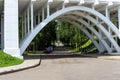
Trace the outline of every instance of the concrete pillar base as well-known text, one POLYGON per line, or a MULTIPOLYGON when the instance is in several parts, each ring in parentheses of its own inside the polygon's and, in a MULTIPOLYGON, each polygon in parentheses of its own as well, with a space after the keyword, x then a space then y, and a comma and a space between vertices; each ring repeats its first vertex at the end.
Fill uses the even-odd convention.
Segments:
POLYGON ((20 49, 4 49, 3 51, 8 54, 10 54, 10 55, 18 58, 23 59, 23 57, 20 53, 20 49))

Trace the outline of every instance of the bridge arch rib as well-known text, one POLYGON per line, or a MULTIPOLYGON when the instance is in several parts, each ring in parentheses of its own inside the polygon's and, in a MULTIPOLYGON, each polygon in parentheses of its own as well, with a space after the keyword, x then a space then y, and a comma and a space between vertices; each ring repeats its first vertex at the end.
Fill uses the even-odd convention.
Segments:
MULTIPOLYGON (((103 44, 109 53, 113 52, 112 51, 112 50, 104 39, 100 39, 102 38, 100 34, 92 27, 88 27, 89 26, 91 26, 89 24, 81 19, 78 19, 69 14, 69 19, 70 18, 72 18, 72 20, 80 21, 80 22, 84 23, 87 27, 88 29, 89 29, 96 34, 96 35, 99 39, 100 40, 101 40, 103 44)), ((106 36, 107 37, 108 37, 109 41, 112 42, 112 43, 118 52, 120 51, 118 50, 120 50, 118 45, 113 38, 109 38, 110 37, 106 34, 110 34, 106 32, 108 31, 105 32, 107 33, 104 33, 105 30, 103 26, 102 25, 98 25, 98 28, 102 29, 100 28, 102 27, 103 32, 106 36)), ((80 15, 80 13, 78 13, 79 16, 76 17, 82 16, 80 17, 85 17, 89 20, 92 20, 92 22, 96 25, 97 22, 91 17, 87 18, 88 17, 82 14, 80 15), (90 18, 91 19, 89 19, 89 18, 90 18)), ((68 16, 64 16, 67 17, 68 17, 68 16)), ((72 14, 74 14, 73 12, 72 14)))
POLYGON ((101 53, 105 51, 106 50, 101 47, 103 46, 100 46, 98 42, 94 39, 93 35, 88 32, 90 31, 86 31, 88 30, 84 27, 83 28, 83 23, 81 26, 79 23, 75 22, 70 22, 73 20, 67 19, 64 20, 63 18, 62 20, 70 23, 76 26, 82 31, 86 34, 96 47, 98 49, 99 53, 101 53))
MULTIPOLYGON (((74 18, 71 16, 68 17, 70 18, 66 17, 65 16, 65 20, 69 20, 73 21, 71 20, 77 21, 84 25, 86 27, 81 27, 83 28, 87 29, 86 28, 88 29, 95 34, 102 44, 101 47, 100 45, 98 50, 101 50, 105 51, 105 50, 110 53, 112 52, 112 51, 109 46, 106 42, 105 40, 101 40, 100 37, 101 39, 100 35, 94 28, 90 27, 89 28, 89 24, 83 20, 82 19, 78 19, 74 18)), ((78 27, 78 23, 75 24, 76 25, 77 24, 78 27)), ((64 21, 64 18, 63 19, 64 21)), ((93 41, 93 40, 92 39, 92 41, 93 41)), ((97 41, 96 40, 96 42, 97 42, 97 41)), ((95 43, 95 45, 96 45, 96 44, 95 43)), ((102 51, 100 51, 100 52, 101 52, 102 51)))
MULTIPOLYGON (((120 32, 119 31, 114 24, 103 15, 102 14, 98 12, 93 9, 81 6, 74 6, 70 7, 64 8, 54 13, 46 18, 46 19, 36 26, 36 27, 24 40, 20 43, 20 47, 21 55, 23 53, 30 43, 34 38, 41 30, 42 29, 50 22, 53 20, 54 20, 59 17, 62 16, 62 15, 72 11, 83 11, 91 14, 94 15, 100 19, 105 23, 107 24, 110 29, 114 32, 116 36, 120 39, 120 32)), ((107 38, 110 39, 112 44, 114 44, 114 42, 113 38, 112 41, 110 35, 109 35, 105 32, 106 31, 101 29, 104 33, 105 34, 109 37, 107 38)), ((120 47, 117 45, 117 47, 113 46, 116 48, 117 52, 120 52, 120 47)), ((101 27, 102 26, 103 27, 101 24, 97 23, 94 23, 97 25, 101 27)), ((115 43, 116 44, 118 43, 115 43)))

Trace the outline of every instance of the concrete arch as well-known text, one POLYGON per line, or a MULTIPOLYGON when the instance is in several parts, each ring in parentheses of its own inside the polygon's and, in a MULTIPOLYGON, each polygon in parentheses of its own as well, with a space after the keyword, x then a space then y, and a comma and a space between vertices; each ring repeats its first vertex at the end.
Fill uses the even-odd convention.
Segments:
POLYGON ((98 50, 100 54, 101 53, 105 51, 105 50, 101 48, 101 46, 99 44, 93 37, 86 29, 87 28, 85 28, 81 26, 76 22, 71 22, 70 19, 66 20, 68 19, 63 20, 65 19, 62 20, 65 21, 77 26, 78 28, 86 34, 93 43, 98 50))
MULTIPOLYGON (((73 18, 71 15, 68 19, 68 20, 72 20, 77 21, 84 25, 85 25, 86 29, 87 28, 94 33, 97 37, 102 43, 105 48, 103 49, 101 45, 101 49, 104 50, 104 49, 107 50, 108 53, 111 53, 112 51, 109 46, 106 42, 105 40, 102 40, 99 34, 94 28, 90 27, 89 28, 89 24, 83 20, 81 19, 79 19, 73 18)), ((67 17, 62 18, 65 19, 63 18, 67 19, 67 18, 67 17)))
MULTIPOLYGON (((117 52, 120 52, 120 47, 119 46, 113 38, 111 37, 110 36, 109 32, 105 29, 103 25, 99 24, 98 23, 95 19, 90 16, 87 16, 83 14, 80 12, 76 13, 72 13, 72 14, 77 15, 83 17, 87 19, 93 23, 100 29, 101 29, 101 30, 106 36, 109 40, 114 46, 117 52)), ((108 51, 110 49, 108 46, 108 51)), ((71 14, 69 13, 68 13, 69 15, 71 14)))
POLYGON ((74 6, 72 7, 68 7, 60 10, 47 17, 47 18, 38 25, 36 27, 28 36, 28 37, 25 38, 20 44, 20 53, 22 54, 28 46, 30 43, 34 38, 41 30, 43 28, 51 21, 60 16, 67 13, 68 12, 73 11, 77 11, 75 10, 80 11, 84 11, 94 15, 98 17, 108 25, 109 25, 110 28, 114 31, 116 35, 120 38, 120 33, 114 24, 105 17, 105 16, 98 12, 90 8, 85 7, 81 6, 74 6))
POLYGON ((76 19, 75 17, 71 16, 65 16, 63 19, 65 18, 66 19, 69 17, 70 20, 74 20, 79 22, 85 25, 86 29, 87 28, 95 34, 102 43, 109 54, 110 52, 111 54, 112 50, 104 39, 101 39, 101 37, 99 33, 92 27, 89 27, 89 24, 85 21, 82 19, 76 19))

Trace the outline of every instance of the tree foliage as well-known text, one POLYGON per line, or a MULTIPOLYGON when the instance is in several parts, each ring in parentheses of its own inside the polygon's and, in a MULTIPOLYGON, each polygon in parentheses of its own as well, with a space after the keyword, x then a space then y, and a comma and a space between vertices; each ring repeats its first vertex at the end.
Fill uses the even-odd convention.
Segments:
MULTIPOLYGON (((62 42, 65 46, 69 47, 76 48, 79 50, 77 51, 81 51, 83 47, 82 46, 86 44, 87 46, 92 45, 92 41, 90 44, 87 44, 85 43, 89 41, 89 38, 77 27, 69 23, 60 21, 54 21, 52 22, 51 22, 46 26, 41 31, 35 38, 31 43, 28 48, 27 50, 34 51, 42 50, 49 46, 54 44, 59 38, 60 42, 62 42)), ((86 45, 84 49, 88 49, 86 47, 86 45)))
POLYGON ((54 21, 52 22, 51 22, 40 31, 40 32, 31 43, 28 48, 28 50, 36 51, 39 50, 44 49, 49 46, 52 45, 52 42, 53 44, 56 39, 56 29, 55 25, 56 27, 56 22, 54 21))
POLYGON ((61 22, 61 25, 58 32, 60 32, 60 41, 61 41, 67 46, 76 47, 76 43, 78 48, 79 45, 80 46, 88 40, 88 37, 77 27, 69 23, 65 22, 61 22))

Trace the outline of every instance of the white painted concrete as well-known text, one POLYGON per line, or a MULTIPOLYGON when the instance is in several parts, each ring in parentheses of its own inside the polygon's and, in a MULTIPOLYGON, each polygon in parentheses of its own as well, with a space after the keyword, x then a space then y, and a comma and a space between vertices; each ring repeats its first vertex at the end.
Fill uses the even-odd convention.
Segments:
MULTIPOLYGON (((36 27, 33 32, 34 33, 32 33, 27 37, 29 38, 25 38, 27 39, 22 42, 24 43, 21 43, 21 48, 20 46, 21 50, 21 53, 23 53, 26 48, 35 36, 36 34, 37 36, 37 34, 41 29, 45 27, 45 25, 46 25, 51 21, 58 17, 61 17, 61 15, 66 14, 66 16, 68 12, 74 11, 78 10, 76 11, 80 10, 78 11, 84 11, 88 13, 88 14, 92 14, 98 17, 100 17, 98 18, 102 20, 100 21, 102 21, 108 25, 108 27, 110 27, 118 37, 119 39, 120 37, 120 35, 118 34, 120 34, 118 30, 113 23, 109 20, 105 16, 94 10, 93 9, 81 6, 75 6, 71 7, 68 7, 58 11, 53 14, 47 18, 42 22, 38 25, 36 27)), ((120 51, 120 47, 118 45, 114 40, 113 38, 110 38, 110 36, 108 32, 104 27, 103 25, 98 23, 97 20, 96 20, 90 16, 86 14, 86 18, 85 15, 83 15, 86 19, 92 21, 96 26, 100 26, 99 27, 102 31, 104 34, 105 35, 106 35, 110 42, 113 44, 117 51, 118 53, 120 51)), ((112 51, 110 48, 110 46, 108 46, 106 47, 110 54, 112 51)), ((76 14, 79 15, 79 13, 75 13, 76 16, 76 14)), ((82 15, 81 13, 80 15, 82 15)), ((105 46, 105 43, 104 44, 105 46)))
POLYGON ((22 57, 20 53, 19 45, 18 30, 18 0, 11 0, 13 1, 9 0, 5 0, 4 5, 5 9, 4 10, 4 52, 5 52, 12 55, 12 56, 21 57, 22 57))
MULTIPOLYGON (((20 57, 23 53, 30 43, 34 38, 40 31, 42 29, 51 21, 57 19, 58 17, 62 17, 62 15, 66 14, 69 12, 79 11, 84 13, 84 17, 86 15, 88 17, 85 17, 88 20, 92 19, 94 24, 94 25, 99 26, 98 28, 100 29, 102 33, 100 33, 101 36, 99 37, 105 37, 101 35, 105 35, 108 40, 109 43, 113 44, 113 46, 108 45, 107 49, 105 49, 109 52, 110 52, 114 51, 111 49, 115 49, 118 52, 120 52, 120 48, 117 42, 117 40, 114 40, 112 33, 113 31, 116 36, 115 38, 117 39, 118 37, 120 40, 120 16, 119 18, 120 13, 120 9, 118 4, 120 4, 120 1, 118 0, 33 0, 35 1, 31 0, 4 0, 4 4, 2 4, 3 2, 3 0, 1 0, 0 3, 0 16, 3 12, 4 14, 4 19, 0 19, 2 20, 1 23, 5 23, 0 25, 2 26, 1 29, 2 29, 1 33, 2 35, 1 34, 2 41, 1 39, 2 45, 2 47, 3 51, 14 56, 20 57), (19 33, 18 26, 18 17, 21 16, 22 16, 22 38, 22 42, 19 42, 18 31, 19 33), (116 12, 119 14, 116 16, 117 15, 112 15, 112 16, 117 17, 118 17, 118 25, 119 23, 118 29, 110 20, 111 16, 111 13, 114 14, 112 13, 116 12), (105 23, 107 25, 107 29, 105 28, 106 26, 102 25, 105 23), (37 21, 35 17, 38 16, 38 22, 35 21, 37 21), (99 19, 93 19, 97 17, 99 19), (37 25, 36 27, 36 23, 40 23, 37 25), (2 7, 3 5, 4 7, 4 8, 2 7), (25 14, 25 15, 22 14, 26 13, 25 14), (40 19, 40 16, 42 18, 40 19), (35 22, 35 27, 34 25, 35 22), (91 19, 88 19, 89 18, 91 19)), ((100 43, 101 47, 104 48, 102 45, 102 44, 106 45, 108 44, 100 43)), ((76 16, 79 13, 75 13, 76 16)), ((103 41, 102 39, 98 41, 103 41)), ((76 21, 76 19, 73 20, 76 21)), ((95 28, 93 27, 92 27, 93 29, 95 28)), ((99 32, 100 31, 96 32, 99 33, 99 32)))

